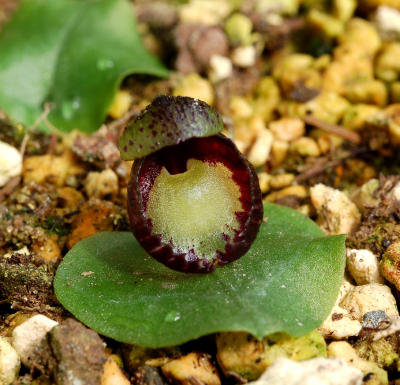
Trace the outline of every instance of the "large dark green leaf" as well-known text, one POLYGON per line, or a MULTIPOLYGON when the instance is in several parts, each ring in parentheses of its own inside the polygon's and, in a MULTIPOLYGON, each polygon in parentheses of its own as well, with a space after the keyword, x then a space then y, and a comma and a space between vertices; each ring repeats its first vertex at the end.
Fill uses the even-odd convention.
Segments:
POLYGON ((293 210, 267 203, 264 210, 268 221, 262 225, 259 233, 249 252, 239 260, 206 275, 185 274, 170 270, 147 255, 130 233, 100 233, 78 243, 65 257, 56 274, 55 291, 60 302, 80 320, 102 334, 120 341, 151 347, 161 347, 175 345, 213 332, 246 330, 259 338, 274 332, 282 331, 295 336, 300 336, 319 326, 329 312, 336 298, 343 275, 345 246, 343 236, 328 237, 310 220, 293 210))
POLYGON ((22 0, 20 7, 11 20, 0 33, 0 107, 15 120, 29 126, 41 115, 45 101, 52 102, 53 108, 48 120, 58 128, 67 132, 75 128, 87 132, 95 131, 103 121, 120 83, 125 76, 132 73, 166 76, 168 72, 157 59, 150 55, 144 48, 138 36, 131 4, 126 0, 58 0, 54 1, 42 0, 22 0))

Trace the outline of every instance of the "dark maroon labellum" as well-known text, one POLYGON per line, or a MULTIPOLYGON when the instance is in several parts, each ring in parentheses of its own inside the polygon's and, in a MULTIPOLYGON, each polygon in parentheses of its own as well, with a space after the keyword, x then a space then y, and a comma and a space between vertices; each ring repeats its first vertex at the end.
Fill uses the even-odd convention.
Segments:
POLYGON ((207 273, 213 271, 216 265, 223 265, 239 258, 245 254, 256 237, 263 215, 262 201, 257 176, 253 168, 239 151, 231 140, 220 134, 207 137, 189 139, 182 143, 164 148, 136 161, 133 166, 128 191, 128 210, 132 231, 139 242, 150 255, 170 268, 180 271, 192 273, 207 273))

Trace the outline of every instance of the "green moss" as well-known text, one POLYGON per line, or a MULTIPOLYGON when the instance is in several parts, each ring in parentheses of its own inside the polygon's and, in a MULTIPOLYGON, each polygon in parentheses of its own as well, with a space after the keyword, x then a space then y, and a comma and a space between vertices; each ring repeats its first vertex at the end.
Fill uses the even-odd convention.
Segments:
POLYGON ((43 227, 51 234, 56 234, 61 236, 66 235, 70 232, 69 231, 65 225, 63 218, 59 216, 48 216, 50 217, 46 217, 45 222, 43 227))
POLYGON ((53 276, 44 265, 38 267, 32 264, 16 264, 0 263, 0 296, 11 303, 22 303, 28 307, 47 302, 47 301, 52 295, 51 291, 53 276))
POLYGON ((387 338, 382 338, 376 341, 365 340, 355 346, 355 350, 360 357, 366 360, 376 362, 378 366, 384 369, 396 369, 399 358, 399 354, 397 352, 398 344, 396 340, 396 336, 393 335, 387 338))

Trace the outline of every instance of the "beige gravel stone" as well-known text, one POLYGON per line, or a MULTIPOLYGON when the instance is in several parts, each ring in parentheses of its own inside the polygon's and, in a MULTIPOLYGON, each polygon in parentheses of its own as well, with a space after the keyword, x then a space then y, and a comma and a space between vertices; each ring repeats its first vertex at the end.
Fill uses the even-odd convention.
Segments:
POLYGON ((320 155, 320 151, 317 142, 313 139, 309 137, 301 137, 301 138, 294 140, 290 145, 290 150, 293 152, 297 153, 302 156, 318 156, 320 155))
POLYGON ((332 310, 330 314, 324 321, 318 329, 319 332, 326 338, 331 338, 339 340, 353 336, 357 336, 362 328, 361 323, 357 320, 352 319, 347 310, 339 306, 335 305, 332 310))
POLYGON ((328 357, 341 358, 347 361, 347 363, 361 370, 364 376, 369 374, 369 379, 367 384, 382 385, 388 385, 388 376, 386 371, 378 367, 378 366, 375 362, 364 360, 358 356, 355 350, 348 342, 342 341, 336 341, 329 344, 328 349, 328 357))
POLYGON ((256 49, 255 47, 251 45, 246 45, 248 46, 241 46, 234 49, 231 54, 231 59, 233 63, 234 64, 239 67, 246 68, 251 67, 255 64, 256 58, 256 49))
POLYGON ((347 249, 346 258, 347 264, 347 268, 349 272, 352 276, 358 285, 363 285, 371 283, 379 283, 383 284, 384 280, 379 271, 379 262, 377 256, 372 253, 371 251, 364 249, 359 250, 355 249, 347 249))
POLYGON ((270 188, 270 185, 271 175, 265 172, 260 172, 262 173, 258 173, 258 176, 260 188, 261 192, 264 193, 268 192, 270 188))
POLYGON ((46 341, 46 334, 54 327, 58 324, 58 323, 43 315, 38 314, 30 318, 14 329, 12 335, 12 345, 19 355, 23 364, 29 367, 36 353, 36 349, 43 343, 46 341))
POLYGON ((241 96, 237 95, 236 95, 231 98, 229 106, 232 119, 235 121, 239 120, 248 119, 253 115, 253 108, 247 99, 241 96))
POLYGON ((210 105, 213 105, 215 98, 214 91, 212 86, 209 80, 202 77, 196 73, 192 73, 183 78, 181 78, 173 91, 173 96, 186 96, 199 99, 205 102, 210 105))
POLYGON ((373 195, 375 191, 376 191, 380 184, 378 180, 374 178, 369 180, 361 186, 361 187, 354 191, 351 197, 353 202, 355 203, 361 212, 363 212, 367 206, 373 206, 379 203, 379 199, 373 195))
POLYGON ((211 56, 209 63, 209 78, 214 84, 222 80, 229 78, 232 74, 233 68, 232 61, 228 57, 215 54, 211 56))
POLYGON ((361 219, 360 213, 356 206, 343 192, 322 184, 318 184, 310 188, 311 201, 315 208, 318 214, 318 224, 329 234, 347 234, 357 229, 361 219))
POLYGON ((52 183, 59 187, 64 185, 68 177, 76 176, 85 172, 83 166, 77 160, 74 154, 69 150, 67 150, 60 156, 48 154, 28 157, 23 160, 23 177, 25 182, 33 182, 39 184, 46 183, 44 182, 52 183))
POLYGON ((269 123, 269 127, 274 136, 277 140, 286 141, 291 141, 297 139, 301 137, 305 134, 305 124, 303 120, 299 118, 295 117, 286 117, 269 123))
POLYGON ((200 383, 204 385, 220 385, 221 382, 216 369, 207 355, 193 352, 181 357, 170 361, 161 368, 164 375, 172 382, 183 385, 188 385, 192 384, 191 379, 195 378, 200 383))
POLYGON ((361 321, 363 316, 368 312, 373 311, 382 310, 389 316, 400 316, 396 305, 396 301, 389 287, 385 285, 377 283, 367 284, 353 287, 343 299, 340 303, 340 306, 347 310, 354 319, 361 321))
POLYGON ((247 157, 250 163, 252 163, 254 167, 259 167, 266 163, 268 159, 270 154, 273 137, 269 130, 266 129, 258 133, 256 140, 250 150, 247 157))
POLYGON ((288 186, 293 182, 295 177, 294 174, 288 173, 282 173, 284 174, 280 174, 271 176, 270 185, 271 188, 276 189, 281 189, 288 186))
POLYGON ((88 173, 84 183, 85 190, 88 196, 98 198, 103 198, 108 195, 115 196, 118 194, 119 187, 118 184, 118 177, 115 172, 111 169, 106 169, 100 172, 92 172, 88 173))
POLYGON ((182 23, 199 23, 209 25, 214 25, 219 24, 222 20, 226 18, 232 10, 231 4, 223 0, 193 0, 186 2, 179 8, 179 18, 182 23))
POLYGON ((20 358, 15 350, 10 343, 6 337, 0 337, 0 385, 9 385, 14 384, 17 379, 19 373, 20 367, 20 358))
POLYGON ((337 298, 335 302, 335 305, 339 305, 340 303, 343 299, 349 292, 354 286, 345 276, 342 281, 337 298))
POLYGON ((385 46, 380 53, 377 58, 376 65, 376 69, 375 67, 377 77, 382 80, 388 82, 392 82, 397 80, 400 72, 400 64, 398 59, 400 52, 400 43, 396 42, 392 42, 385 45, 385 46))
POLYGON ((350 365, 344 359, 334 358, 325 358, 319 357, 313 359, 300 362, 296 362, 286 358, 278 358, 262 375, 257 381, 251 382, 248 385, 317 385, 362 385, 363 374, 361 370, 350 365))
POLYGON ((103 370, 101 378, 101 385, 130 385, 130 381, 125 376, 120 368, 114 360, 110 358, 108 358, 103 367, 103 370))
POLYGON ((0 187, 4 186, 10 179, 21 174, 22 170, 22 157, 20 153, 16 148, 12 146, 7 143, 0 141, 0 187))
POLYGON ((278 191, 273 192, 268 195, 265 199, 267 202, 273 202, 284 197, 289 195, 293 195, 297 196, 301 198, 305 198, 307 195, 307 190, 305 186, 300 185, 296 185, 294 186, 290 186, 278 191))
MULTIPOLYGON (((393 38, 390 40, 395 40, 395 38, 400 36, 400 12, 396 9, 386 5, 381 5, 376 9, 374 17, 377 27, 381 34, 383 34, 388 37, 393 38)), ((400 6, 400 4, 397 0, 393 0, 393 2, 398 2, 400 6)))
POLYGON ((124 90, 119 90, 116 95, 112 104, 108 111, 108 113, 112 118, 117 119, 118 119, 125 115, 128 111, 132 102, 133 102, 133 97, 128 91, 124 90))
POLYGON ((390 194, 390 198, 396 201, 400 201, 400 183, 399 181, 391 191, 390 194))
POLYGON ((289 147, 289 143, 286 141, 278 140, 274 140, 272 144, 271 151, 271 163, 273 167, 276 167, 280 165, 285 159, 288 153, 289 147))

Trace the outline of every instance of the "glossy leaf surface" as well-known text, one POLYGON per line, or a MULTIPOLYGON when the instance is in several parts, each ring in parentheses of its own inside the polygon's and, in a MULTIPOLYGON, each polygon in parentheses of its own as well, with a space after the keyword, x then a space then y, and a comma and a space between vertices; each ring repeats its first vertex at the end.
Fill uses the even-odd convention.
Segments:
MULTIPOLYGON (((143 46, 137 32, 132 6, 127 0, 59 0, 55 1, 41 0, 23 0, 10 22, 0 31, 0 107, 14 120, 30 127, 43 112, 44 102, 51 102, 53 108, 48 119, 58 129, 65 131, 76 129, 86 132, 94 132, 101 125, 122 79, 129 74, 136 73, 160 76, 167 76, 168 72, 159 61, 148 53, 143 46)), ((41 123, 41 128, 46 129, 45 125, 41 123)))
POLYGON ((344 236, 326 237, 316 224, 296 211, 267 203, 263 209, 266 218, 255 241, 245 256, 210 274, 198 275, 177 272, 167 268, 147 255, 130 233, 101 233, 81 241, 66 255, 57 272, 55 282, 55 291, 60 302, 80 320, 100 333, 120 341, 151 347, 161 347, 175 345, 210 333, 222 331, 247 331, 259 338, 274 332, 282 331, 295 336, 303 335, 320 325, 330 311, 336 298, 343 275, 345 260, 344 236))

